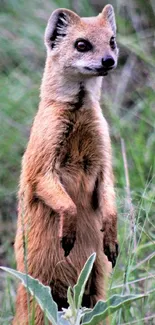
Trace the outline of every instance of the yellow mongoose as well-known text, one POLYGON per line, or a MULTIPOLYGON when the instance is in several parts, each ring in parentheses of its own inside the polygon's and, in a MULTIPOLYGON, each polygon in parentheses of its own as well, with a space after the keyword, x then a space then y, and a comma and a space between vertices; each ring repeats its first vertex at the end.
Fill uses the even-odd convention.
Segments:
MULTIPOLYGON (((92 307, 97 301, 105 297, 104 280, 109 259, 114 267, 118 252, 117 237, 117 218, 111 157, 111 147, 107 122, 103 117, 99 103, 102 78, 111 69, 115 68, 117 64, 118 51, 115 39, 116 33, 116 28, 114 12, 112 5, 107 5, 97 17, 81 18, 72 11, 65 9, 59 9, 53 12, 48 22, 45 34, 45 43, 47 50, 47 59, 41 89, 41 99, 38 111, 34 121, 28 145, 22 161, 22 171, 20 180, 19 201, 19 211, 15 250, 18 270, 24 272, 24 258, 23 227, 26 235, 27 249, 27 263, 28 273, 50 287, 54 300, 58 303, 59 310, 63 307, 67 307, 66 292, 69 285, 73 286, 76 282, 80 272, 88 257, 95 251, 97 256, 83 299, 83 306, 92 307)), ((13 324, 28 325, 27 296, 24 288, 21 284, 18 289, 17 298, 16 313, 13 324)), ((43 325, 45 320, 39 306, 35 306, 35 325, 43 325)))

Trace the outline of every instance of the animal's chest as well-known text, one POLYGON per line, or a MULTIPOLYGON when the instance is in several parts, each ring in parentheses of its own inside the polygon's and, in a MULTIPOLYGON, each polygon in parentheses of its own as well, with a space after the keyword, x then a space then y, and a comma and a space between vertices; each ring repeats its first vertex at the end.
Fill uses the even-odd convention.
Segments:
POLYGON ((66 140, 64 137, 63 145, 60 152, 59 161, 60 172, 62 181, 65 187, 71 195, 74 191, 74 196, 83 195, 84 192, 90 195, 92 194, 95 184, 97 178, 102 168, 104 149, 102 135, 99 124, 95 121, 84 121, 75 123, 67 134, 66 140))
POLYGON ((102 136, 102 132, 101 132, 98 124, 94 122, 84 122, 79 124, 78 122, 73 125, 68 126, 67 130, 66 135, 64 132, 64 138, 62 142, 62 145, 60 149, 60 157, 59 155, 60 163, 60 167, 68 169, 71 171, 73 169, 77 171, 75 172, 82 171, 87 174, 90 174, 97 169, 102 163, 104 147, 103 142, 102 136), (68 130, 70 128, 70 133, 68 130))

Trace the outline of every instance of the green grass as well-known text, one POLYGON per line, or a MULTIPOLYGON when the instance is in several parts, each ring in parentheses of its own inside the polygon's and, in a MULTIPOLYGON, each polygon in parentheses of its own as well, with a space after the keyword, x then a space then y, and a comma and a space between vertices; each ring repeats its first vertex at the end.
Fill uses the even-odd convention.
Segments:
MULTIPOLYGON (((150 293, 144 301, 137 302, 129 308, 116 313, 112 318, 112 325, 136 322, 137 325, 155 324, 155 310, 154 306, 155 296, 155 272, 154 268, 155 262, 155 226, 154 222, 155 202, 155 111, 154 107, 155 99, 155 73, 154 29, 155 11, 153 1, 147 2, 143 0, 132 0, 125 4, 119 0, 116 7, 120 56, 118 67, 111 75, 104 79, 102 101, 104 114, 109 122, 113 147, 113 161, 116 183, 116 188, 119 217, 118 229, 120 246, 120 254, 109 284, 109 295, 116 293, 150 293), (131 227, 132 207, 134 211, 134 228, 131 227), (130 183, 127 187, 126 173, 128 174, 130 183), (125 152, 121 145, 121 138, 125 146, 125 152), (127 161, 126 167, 123 157, 124 153, 127 161), (132 205, 128 204, 128 199, 132 199, 132 205)), ((3 0, 0 16, 1 31, 0 38, 0 68, 1 72, 0 83, 0 101, 1 105, 0 116, 0 248, 0 264, 15 267, 12 243, 14 239, 16 218, 16 196, 20 171, 21 158, 28 140, 30 128, 39 103, 39 90, 45 59, 45 49, 43 43, 43 35, 49 13, 58 6, 76 9, 81 15, 90 15, 94 12, 98 12, 98 8, 92 8, 87 1, 79 1, 79 5, 67 0, 53 2, 37 0, 31 1, 3 0)), ((15 290, 16 286, 14 281, 0 272, 0 324, 5 325, 10 324, 10 317, 14 312, 15 290)))

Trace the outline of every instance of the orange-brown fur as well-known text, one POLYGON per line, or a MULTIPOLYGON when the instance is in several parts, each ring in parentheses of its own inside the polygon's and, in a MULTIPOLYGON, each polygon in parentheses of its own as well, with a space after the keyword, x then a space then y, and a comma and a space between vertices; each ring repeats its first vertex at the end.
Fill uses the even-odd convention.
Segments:
MULTIPOLYGON (((111 147, 107 122, 103 117, 99 103, 99 96, 102 76, 89 77, 76 73, 73 79, 66 76, 66 70, 63 74, 63 66, 65 58, 60 58, 60 50, 55 56, 48 54, 41 91, 41 101, 32 128, 29 142, 23 158, 19 195, 19 212, 15 245, 15 250, 18 270, 25 272, 24 257, 23 230, 26 240, 27 268, 30 275, 51 287, 53 297, 58 304, 59 308, 66 307, 66 297, 67 287, 75 284, 82 268, 88 257, 95 251, 97 256, 91 276, 88 282, 82 305, 92 307, 100 299, 105 298, 105 278, 109 264, 105 252, 110 260, 117 258, 117 222, 111 158, 111 147)), ((110 51, 106 41, 112 33, 105 11, 97 17, 89 21, 80 18, 70 11, 64 10, 70 18, 70 41, 77 34, 84 30, 87 36, 91 35, 91 41, 99 42, 95 37, 96 29, 105 29, 105 34, 101 36, 105 46, 110 51)), ((27 293, 21 284, 18 289, 17 298, 16 313, 13 324, 28 325, 27 304, 27 293)), ((44 325, 43 314, 38 306, 35 306, 35 325, 44 325)), ((65 38, 60 42, 66 42, 65 38)), ((32 306, 31 298, 30 311, 32 306)))

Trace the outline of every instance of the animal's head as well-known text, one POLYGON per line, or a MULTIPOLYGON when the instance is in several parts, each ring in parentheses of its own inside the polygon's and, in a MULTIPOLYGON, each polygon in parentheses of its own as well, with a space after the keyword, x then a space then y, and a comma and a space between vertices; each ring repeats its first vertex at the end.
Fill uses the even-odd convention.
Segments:
POLYGON ((71 11, 66 9, 58 9, 53 12, 48 22, 45 34, 45 43, 47 50, 47 54, 52 60, 52 64, 59 66, 59 72, 63 71, 67 75, 82 75, 87 77, 107 75, 108 71, 116 67, 117 63, 118 51, 116 41, 116 27, 115 16, 113 8, 111 5, 106 5, 101 13, 97 17, 81 18, 78 15, 71 11))

